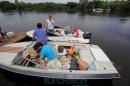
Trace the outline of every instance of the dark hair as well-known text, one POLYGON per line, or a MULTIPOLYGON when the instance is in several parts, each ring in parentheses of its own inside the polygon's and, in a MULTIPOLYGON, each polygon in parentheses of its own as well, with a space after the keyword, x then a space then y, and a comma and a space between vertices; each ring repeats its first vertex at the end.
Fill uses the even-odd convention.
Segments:
POLYGON ((40 23, 38 23, 37 26, 37 28, 42 28, 42 24, 40 23))
POLYGON ((64 51, 64 47, 62 46, 58 46, 58 52, 61 53, 64 51))
POLYGON ((43 46, 41 42, 36 43, 33 47, 35 51, 36 50, 37 50, 39 46, 43 46))

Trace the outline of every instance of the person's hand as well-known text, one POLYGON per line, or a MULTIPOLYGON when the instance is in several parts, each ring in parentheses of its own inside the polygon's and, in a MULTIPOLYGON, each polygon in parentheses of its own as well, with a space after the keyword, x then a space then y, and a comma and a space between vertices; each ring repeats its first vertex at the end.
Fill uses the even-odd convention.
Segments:
POLYGON ((45 57, 44 61, 47 62, 48 62, 47 58, 45 57))
POLYGON ((44 60, 40 60, 40 64, 39 62, 40 65, 44 64, 44 60))
POLYGON ((38 58, 39 62, 41 59, 42 58, 38 58))

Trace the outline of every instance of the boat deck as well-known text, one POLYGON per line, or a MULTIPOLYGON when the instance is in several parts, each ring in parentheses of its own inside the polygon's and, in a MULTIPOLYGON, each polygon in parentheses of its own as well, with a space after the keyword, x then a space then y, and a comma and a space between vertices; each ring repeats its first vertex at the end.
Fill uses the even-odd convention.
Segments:
POLYGON ((10 65, 12 61, 17 54, 18 53, 14 53, 4 52, 0 52, 0 64, 10 65))
POLYGON ((15 35, 14 35, 8 39, 5 39, 4 42, 0 43, 0 46, 7 44, 9 44, 23 41, 31 39, 25 34, 27 33, 22 32, 24 33, 19 33, 15 35))

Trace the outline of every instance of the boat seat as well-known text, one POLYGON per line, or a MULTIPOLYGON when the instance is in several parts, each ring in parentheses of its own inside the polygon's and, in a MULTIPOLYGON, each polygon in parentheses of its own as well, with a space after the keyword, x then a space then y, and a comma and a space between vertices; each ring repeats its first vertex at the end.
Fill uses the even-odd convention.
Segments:
POLYGON ((81 59, 89 64, 91 64, 94 60, 92 55, 89 49, 80 49, 79 54, 81 59))
POLYGON ((92 54, 94 57, 96 61, 110 61, 107 56, 98 46, 94 45, 93 45, 90 49, 92 53, 92 54))

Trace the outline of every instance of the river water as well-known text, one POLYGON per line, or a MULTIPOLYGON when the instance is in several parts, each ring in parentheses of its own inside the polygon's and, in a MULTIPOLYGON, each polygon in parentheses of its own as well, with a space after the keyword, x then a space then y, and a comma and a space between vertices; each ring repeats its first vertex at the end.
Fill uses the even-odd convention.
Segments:
MULTIPOLYGON (((96 44, 100 46, 112 61, 116 66, 117 69, 121 75, 121 79, 117 79, 112 81, 112 84, 107 84, 105 83, 101 86, 130 86, 130 66, 129 68, 130 62, 130 17, 121 17, 109 16, 89 15, 83 15, 76 13, 72 14, 64 13, 53 13, 52 15, 55 21, 55 25, 61 26, 74 25, 78 25, 84 32, 88 31, 92 33, 92 37, 91 42, 92 44, 96 44)), ((23 32, 34 29, 37 23, 40 22, 44 23, 49 13, 45 13, 29 12, 18 12, 4 13, 0 12, 0 26, 1 26, 3 31, 13 31, 17 33, 18 32, 23 32)), ((34 78, 33 81, 31 76, 31 79, 27 79, 27 76, 22 77, 22 79, 20 78, 18 74, 16 77, 15 73, 13 76, 8 77, 4 74, 3 70, 0 70, 0 84, 1 86, 4 85, 9 86, 7 85, 16 86, 18 85, 23 86, 30 86, 35 85, 34 82, 39 83, 39 84, 42 83, 42 79, 40 82, 39 78, 34 78), (32 80, 27 83, 23 82, 25 81, 19 81, 22 83, 17 83, 18 80, 16 79, 24 80, 32 80)), ((90 84, 95 86, 97 86, 94 84, 90 84)), ((100 82, 98 83, 102 83, 104 82, 100 82)), ((10 72, 9 75, 11 75, 10 72)))

